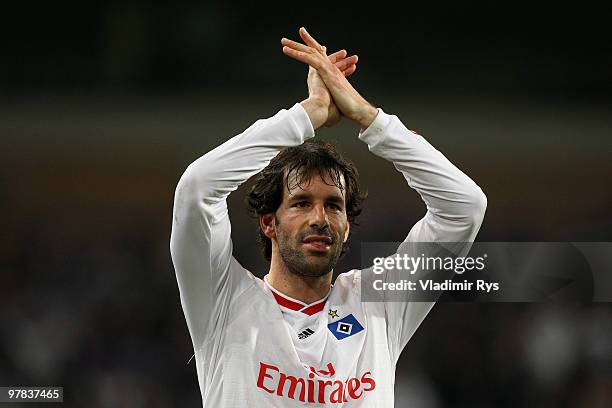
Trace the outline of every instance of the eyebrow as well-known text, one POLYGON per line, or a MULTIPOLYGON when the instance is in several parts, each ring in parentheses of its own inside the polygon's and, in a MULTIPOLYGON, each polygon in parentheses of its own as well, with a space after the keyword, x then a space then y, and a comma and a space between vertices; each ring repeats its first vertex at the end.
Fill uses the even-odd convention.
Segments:
MULTIPOLYGON (((303 192, 304 193, 299 193, 291 196, 288 201, 293 201, 291 202, 302 200, 307 200, 312 198, 312 194, 303 192)), ((341 196, 337 195, 331 195, 327 197, 326 197, 325 201, 337 204, 344 204, 344 200, 341 196)))

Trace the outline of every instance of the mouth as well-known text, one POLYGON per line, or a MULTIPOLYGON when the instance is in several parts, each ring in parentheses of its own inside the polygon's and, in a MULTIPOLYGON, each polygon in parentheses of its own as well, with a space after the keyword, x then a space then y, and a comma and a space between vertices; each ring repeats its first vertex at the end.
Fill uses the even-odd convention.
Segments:
POLYGON ((311 250, 318 252, 324 252, 329 251, 333 243, 333 239, 329 236, 317 235, 309 235, 302 241, 304 246, 311 250))

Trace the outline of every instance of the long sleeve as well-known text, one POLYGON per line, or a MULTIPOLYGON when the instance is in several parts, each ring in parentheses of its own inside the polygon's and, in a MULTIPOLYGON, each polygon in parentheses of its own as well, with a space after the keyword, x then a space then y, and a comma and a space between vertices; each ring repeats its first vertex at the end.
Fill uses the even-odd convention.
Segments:
MULTIPOLYGON (((396 116, 386 114, 381 109, 371 125, 359 135, 360 139, 367 143, 371 152, 393 163, 396 169, 401 172, 410 187, 416 190, 424 202, 427 210, 425 216, 414 225, 407 236, 405 242, 425 242, 458 243, 453 249, 454 253, 461 256, 466 254, 475 238, 483 220, 487 202, 486 197, 478 186, 421 136, 407 129, 396 116)), ((387 302, 385 305, 390 343, 390 347, 396 359, 403 348, 433 306, 435 302, 387 302)))
POLYGON ((228 304, 252 282, 249 272, 241 267, 232 256, 231 228, 226 202, 227 196, 251 176, 261 171, 283 148, 298 145, 315 135, 307 114, 298 103, 288 110, 281 110, 273 117, 256 122, 242 133, 227 141, 190 164, 180 179, 175 192, 170 249, 181 297, 181 302, 196 352, 208 334, 224 322, 228 304))

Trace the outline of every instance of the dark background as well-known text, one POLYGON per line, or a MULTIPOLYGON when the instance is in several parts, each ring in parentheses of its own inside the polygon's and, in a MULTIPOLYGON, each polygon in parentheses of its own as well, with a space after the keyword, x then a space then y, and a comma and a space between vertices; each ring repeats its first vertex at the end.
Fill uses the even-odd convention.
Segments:
MULTIPOLYGON (((400 117, 407 127, 418 131, 480 185, 488 198, 488 210, 478 241, 611 241, 612 32, 605 11, 583 1, 567 7, 551 2, 422 2, 399 5, 338 3, 321 5, 298 3, 258 4, 187 2, 115 2, 16 4, 3 12, 0 69, 0 205, 3 217, 0 292, 0 385, 63 385, 67 407, 188 407, 201 405, 189 335, 183 318, 168 249, 174 188, 187 164, 258 120, 306 98, 305 67, 281 54, 280 37, 296 38, 301 24, 332 51, 344 47, 361 58, 351 82, 370 102, 400 117)), ((397 368, 397 407, 612 407, 612 308, 607 304, 447 304, 437 304, 405 350, 397 368)), ((350 241, 353 249, 336 271, 359 267, 359 241, 400 241, 426 209, 390 164, 371 155, 358 139, 356 126, 346 122, 317 134, 333 141, 357 164, 371 197, 350 241)), ((256 225, 245 215, 243 187, 229 198, 236 258, 260 277, 268 270, 254 243, 256 225)))

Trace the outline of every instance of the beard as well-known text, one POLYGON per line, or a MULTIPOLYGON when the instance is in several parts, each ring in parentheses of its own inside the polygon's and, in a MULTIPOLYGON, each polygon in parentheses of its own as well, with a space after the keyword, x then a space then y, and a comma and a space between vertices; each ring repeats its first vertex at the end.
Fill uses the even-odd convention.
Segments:
POLYGON ((339 259, 342 252, 343 244, 342 240, 339 235, 328 228, 320 229, 309 229, 299 233, 295 238, 289 237, 277 221, 277 226, 276 233, 280 256, 290 272, 296 275, 306 277, 320 277, 332 271, 339 259), (333 241, 328 251, 324 252, 319 252, 309 251, 303 248, 303 239, 309 235, 323 235, 330 236, 333 241))

